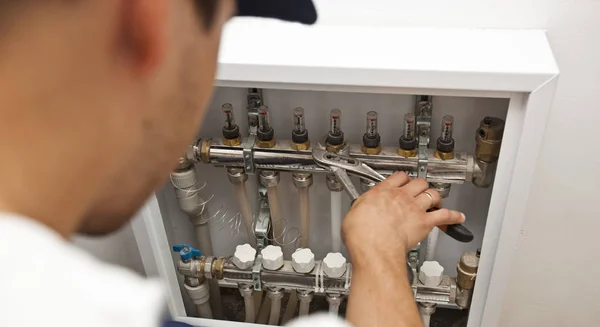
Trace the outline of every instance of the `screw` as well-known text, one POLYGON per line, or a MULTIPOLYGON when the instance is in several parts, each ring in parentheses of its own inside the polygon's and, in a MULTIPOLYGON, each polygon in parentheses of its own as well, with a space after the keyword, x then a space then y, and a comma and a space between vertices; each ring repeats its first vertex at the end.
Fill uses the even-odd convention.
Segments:
POLYGON ((425 167, 421 167, 420 170, 422 172, 426 171, 425 170, 425 167))

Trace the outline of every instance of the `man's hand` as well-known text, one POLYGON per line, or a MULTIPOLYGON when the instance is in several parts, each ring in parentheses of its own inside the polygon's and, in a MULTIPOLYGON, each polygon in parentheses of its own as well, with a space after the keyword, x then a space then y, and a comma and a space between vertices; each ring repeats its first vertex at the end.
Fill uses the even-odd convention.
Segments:
POLYGON ((405 173, 396 173, 358 198, 344 220, 342 228, 344 238, 353 264, 352 275, 352 282, 346 318, 356 327, 388 326, 403 327, 423 326, 413 296, 407 276, 406 265, 406 252, 417 244, 436 226, 460 223, 464 222, 464 215, 459 212, 443 209, 427 213, 428 209, 441 207, 441 199, 438 192, 428 188, 428 183, 422 179, 410 180, 405 173))
POLYGON ((406 173, 396 173, 357 199, 352 208, 345 217, 342 229, 346 245, 352 258, 353 264, 361 264, 361 260, 370 258, 376 253, 380 254, 387 258, 397 258, 403 255, 423 239, 436 226, 461 223, 465 220, 464 215, 456 211, 445 209, 441 209, 427 213, 428 209, 441 207, 442 203, 439 193, 433 189, 429 189, 428 183, 422 179, 410 180, 406 173))

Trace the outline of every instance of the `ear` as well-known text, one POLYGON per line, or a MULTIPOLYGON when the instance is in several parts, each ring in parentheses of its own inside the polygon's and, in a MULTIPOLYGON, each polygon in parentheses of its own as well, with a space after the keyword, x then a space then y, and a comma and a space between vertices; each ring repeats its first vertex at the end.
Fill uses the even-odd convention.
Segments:
POLYGON ((139 77, 145 77, 152 74, 157 68, 160 63, 164 60, 167 34, 166 25, 170 0, 121 0, 122 6, 121 28, 119 34, 123 36, 123 46, 134 74, 139 77))

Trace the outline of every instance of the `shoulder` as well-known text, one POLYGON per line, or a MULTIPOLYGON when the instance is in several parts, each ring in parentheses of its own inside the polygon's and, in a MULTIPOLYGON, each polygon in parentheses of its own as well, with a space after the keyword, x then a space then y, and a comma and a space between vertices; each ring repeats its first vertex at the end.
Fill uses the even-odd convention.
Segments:
POLYGON ((104 263, 76 247, 43 225, 23 217, 0 213, 0 265, 9 268, 0 270, 0 301, 3 305, 0 309, 0 326, 34 326, 49 325, 72 326, 125 326, 129 327, 142 326, 157 326, 163 313, 163 295, 160 284, 156 281, 149 281, 123 268, 104 263))

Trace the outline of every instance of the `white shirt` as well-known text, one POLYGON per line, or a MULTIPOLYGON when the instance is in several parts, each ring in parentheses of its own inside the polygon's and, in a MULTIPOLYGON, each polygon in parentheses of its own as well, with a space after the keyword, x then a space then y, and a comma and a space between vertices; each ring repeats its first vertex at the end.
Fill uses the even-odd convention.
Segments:
MULTIPOLYGON (((6 327, 71 326, 102 327, 138 327, 160 326, 165 312, 165 297, 159 281, 144 278, 124 268, 102 262, 76 247, 49 228, 33 220, 13 214, 0 213, 0 326, 6 327)), ((289 326, 298 327, 347 327, 348 325, 337 318, 325 315, 310 317, 293 322, 289 326)))

